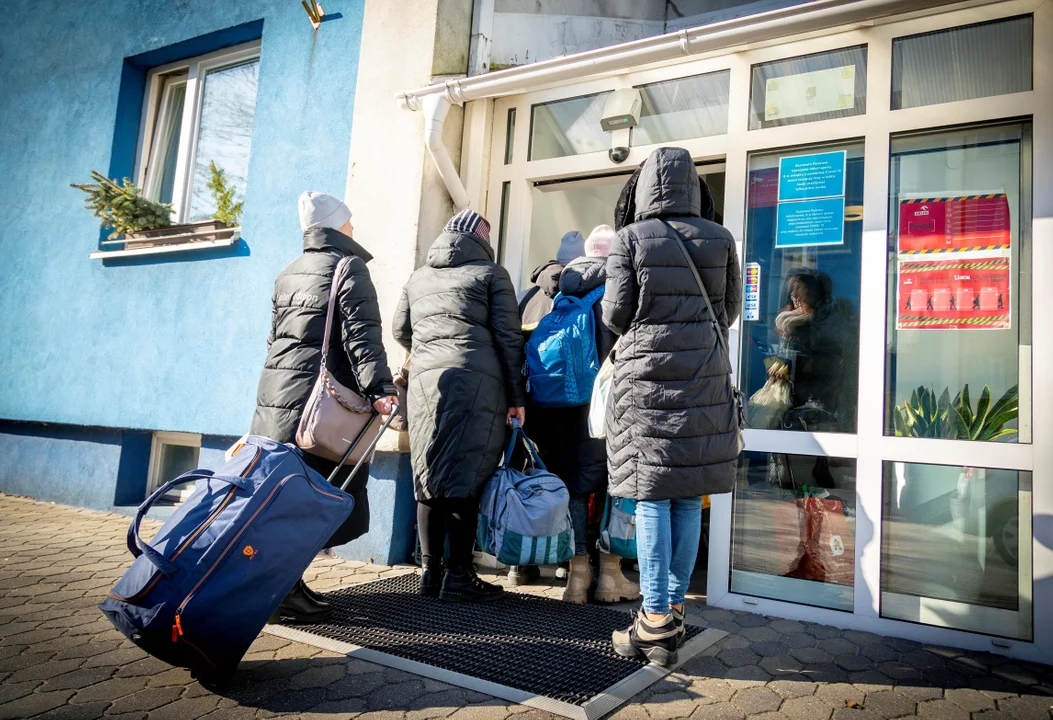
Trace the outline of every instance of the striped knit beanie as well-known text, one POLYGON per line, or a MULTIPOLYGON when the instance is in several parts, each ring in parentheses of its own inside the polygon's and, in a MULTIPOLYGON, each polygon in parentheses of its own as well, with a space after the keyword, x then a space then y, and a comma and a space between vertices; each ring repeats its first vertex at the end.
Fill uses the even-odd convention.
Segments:
POLYGON ((471 209, 464 209, 453 216, 445 226, 444 231, 456 233, 469 233, 474 234, 485 241, 489 241, 490 226, 487 220, 471 209))

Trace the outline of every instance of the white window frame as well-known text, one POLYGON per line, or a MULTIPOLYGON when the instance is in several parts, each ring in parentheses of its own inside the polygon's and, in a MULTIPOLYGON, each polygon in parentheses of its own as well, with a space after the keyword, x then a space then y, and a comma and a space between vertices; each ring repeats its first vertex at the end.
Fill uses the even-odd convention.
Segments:
POLYGON ((171 76, 186 73, 186 90, 177 156, 172 202, 173 209, 172 222, 176 224, 186 222, 193 183, 193 164, 198 138, 205 81, 208 72, 221 68, 239 65, 259 59, 261 43, 257 40, 233 47, 155 67, 148 72, 142 110, 134 173, 136 185, 146 191, 157 169, 150 163, 157 154, 159 139, 154 137, 160 114, 165 108, 166 94, 175 83, 170 80, 171 76))
MULTIPOLYGON (((471 102, 466 105, 463 157, 467 159, 466 183, 475 205, 494 219, 501 217, 502 184, 510 182, 504 261, 518 288, 530 229, 532 184, 634 169, 656 146, 634 146, 625 162, 614 165, 603 152, 528 162, 531 105, 609 90, 730 69, 728 134, 673 142, 689 151, 695 161, 723 161, 726 165, 724 224, 737 239, 740 259, 746 223, 747 162, 750 153, 852 140, 864 143, 864 190, 860 301, 858 426, 855 434, 746 430, 746 447, 753 451, 856 459, 856 568, 853 612, 841 612, 730 592, 731 494, 712 497, 707 601, 710 605, 834 625, 1049 662, 1053 661, 1053 613, 1033 611, 1032 642, 992 637, 981 633, 881 617, 882 507, 883 462, 906 462, 1032 471, 1031 484, 1020 491, 1021 535, 1029 530, 1032 517, 1053 516, 1053 484, 1047 475, 1053 464, 1053 432, 1053 406, 1040 401, 1053 396, 1053 325, 1033 309, 1030 348, 1021 346, 1021 377, 1031 375, 1032 443, 986 443, 885 436, 886 272, 872 269, 887 267, 888 203, 891 137, 896 134, 1003 121, 1030 120, 1032 127, 1031 267, 1020 270, 1043 278, 1053 266, 1053 5, 1037 0, 1012 0, 982 5, 967 3, 875 20, 733 50, 721 55, 682 58, 626 72, 510 96, 471 102), (1033 15, 1033 90, 891 111, 892 39, 1026 14, 1033 15), (748 130, 751 71, 755 64, 857 46, 867 46, 867 108, 864 115, 754 130, 748 130), (504 164, 508 109, 515 107, 517 119, 510 163, 504 164)), ((1039 609, 1053 604, 1053 549, 1034 536, 1030 548, 1021 547, 1021 603, 1039 609)), ((1032 309, 1053 305, 1053 283, 1034 282, 1030 301, 1032 309)), ((956 614, 962 607, 927 607, 918 611, 956 614)), ((739 327, 732 327, 732 353, 737 354, 739 327)), ((989 629, 1004 621, 992 610, 989 629)), ((982 617, 987 609, 971 606, 982 617)))
MULTIPOLYGON (((146 497, 151 494, 172 478, 165 478, 160 477, 162 453, 164 446, 178 446, 196 448, 200 456, 202 436, 200 434, 165 431, 155 431, 152 435, 148 474, 147 479, 146 497)), ((193 485, 189 484, 183 488, 177 489, 165 495, 164 499, 179 502, 187 494, 186 490, 193 491, 193 485)))

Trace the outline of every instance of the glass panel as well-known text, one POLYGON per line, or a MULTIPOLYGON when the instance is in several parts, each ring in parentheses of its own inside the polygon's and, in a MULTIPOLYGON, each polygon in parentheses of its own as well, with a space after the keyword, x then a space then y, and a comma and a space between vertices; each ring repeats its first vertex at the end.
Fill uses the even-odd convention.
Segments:
POLYGON ((641 86, 642 108, 639 124, 632 131, 631 145, 641 145, 663 143, 686 139, 727 134, 730 71, 721 71, 704 75, 673 80, 641 86))
POLYGON ((161 457, 159 469, 158 486, 198 467, 199 448, 197 447, 169 444, 161 445, 161 457))
POLYGON ((155 136, 153 156, 148 160, 151 167, 149 172, 150 182, 147 192, 148 196, 162 203, 172 203, 173 192, 186 90, 186 84, 184 80, 177 83, 170 82, 166 88, 161 110, 158 116, 158 124, 155 130, 155 136))
POLYGON ((1026 472, 889 462, 884 464, 882 546, 882 616, 1024 639, 1031 637, 1031 526, 1029 512, 1021 514, 1021 507, 1030 508, 1031 474, 1026 472))
POLYGON ((748 398, 747 417, 752 428, 828 432, 856 432, 863 185, 863 143, 751 155, 749 159, 747 223, 745 251, 745 300, 742 320, 741 387, 748 398))
POLYGON ((771 62, 754 66, 752 72, 750 130, 864 114, 866 110, 866 84, 867 50, 866 45, 836 51, 771 62))
POLYGON ((507 116, 504 164, 511 164, 513 157, 514 137, 515 133, 516 113, 516 108, 509 108, 507 116))
POLYGON ((731 592, 849 611, 853 610, 856 499, 855 486, 855 460, 847 459, 744 452, 741 457, 733 497, 731 592))
POLYGON ((891 144, 886 384, 886 434, 916 437, 1030 442, 1030 125, 1013 125, 894 138, 891 144))
POLYGON ((193 221, 208 219, 215 211, 215 205, 208 185, 210 178, 210 162, 214 161, 225 173, 228 184, 235 187, 235 202, 244 201, 256 100, 259 63, 258 59, 243 64, 209 71, 206 75, 192 176, 190 210, 186 219, 193 221))
MULTIPOLYGON (((586 238, 595 226, 602 224, 613 225, 614 207, 629 174, 619 174, 575 181, 537 184, 532 188, 530 233, 524 253, 524 262, 519 287, 525 289, 531 286, 530 277, 533 269, 554 259, 563 234, 576 229, 586 238)), ((718 222, 722 219, 724 196, 724 179, 723 164, 715 165, 701 165, 698 170, 710 187, 718 222)))
POLYGON ((506 181, 502 183, 501 196, 501 203, 499 223, 497 260, 500 265, 504 264, 507 241, 507 226, 509 213, 510 197, 510 181, 506 181))
POLYGON ((601 128, 600 123, 605 102, 609 93, 605 92, 532 106, 530 149, 528 156, 530 160, 540 160, 609 150, 610 136, 601 128))
POLYGON ((962 27, 896 39, 893 43, 892 110, 1032 90, 1032 17, 1026 16, 990 23, 962 27))

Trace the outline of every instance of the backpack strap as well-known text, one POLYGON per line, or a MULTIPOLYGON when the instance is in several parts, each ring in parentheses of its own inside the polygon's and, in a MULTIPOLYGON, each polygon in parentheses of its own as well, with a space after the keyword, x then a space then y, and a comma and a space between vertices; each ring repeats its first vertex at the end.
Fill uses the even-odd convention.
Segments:
POLYGON ((583 299, 590 307, 593 305, 603 297, 605 290, 605 285, 601 284, 589 292, 583 299))
POLYGON ((708 294, 700 275, 685 245, 685 239, 670 223, 664 223, 677 237, 676 244, 684 257, 687 266, 691 271, 703 298, 715 329, 718 343, 723 350, 730 367, 731 361, 730 352, 708 294))

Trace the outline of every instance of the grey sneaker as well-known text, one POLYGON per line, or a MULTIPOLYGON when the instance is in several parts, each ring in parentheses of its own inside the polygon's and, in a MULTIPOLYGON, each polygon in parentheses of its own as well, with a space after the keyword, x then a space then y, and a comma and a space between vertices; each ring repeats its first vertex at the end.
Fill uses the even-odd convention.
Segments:
POLYGON ((652 663, 671 669, 678 661, 678 630, 672 615, 666 615, 660 623, 653 623, 645 618, 644 613, 639 611, 630 627, 623 631, 613 631, 612 636, 612 645, 616 653, 625 657, 645 657, 652 663))
POLYGON ((686 604, 683 612, 678 611, 674 608, 670 607, 670 612, 677 630, 677 647, 679 648, 683 646, 686 636, 685 622, 686 610, 686 604))

